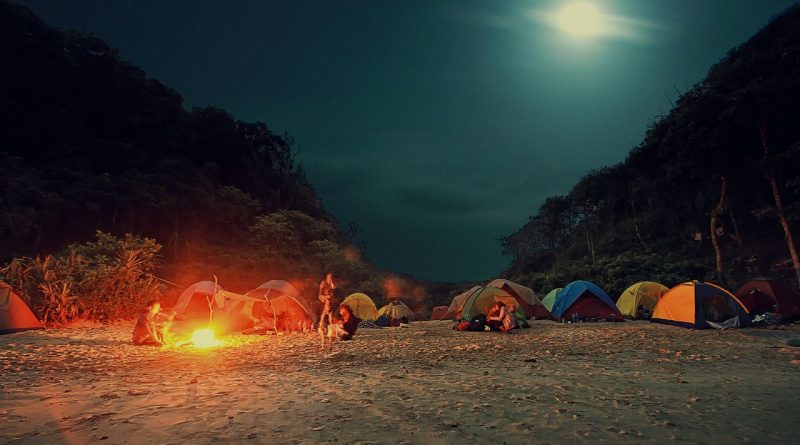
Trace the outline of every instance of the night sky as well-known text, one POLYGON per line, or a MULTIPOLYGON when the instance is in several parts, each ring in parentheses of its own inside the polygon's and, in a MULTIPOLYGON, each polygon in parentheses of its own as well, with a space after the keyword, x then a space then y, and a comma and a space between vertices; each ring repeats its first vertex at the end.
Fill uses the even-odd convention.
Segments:
POLYGON ((569 1, 473 1, 469 0, 383 1, 133 1, 30 1, 21 2, 54 27, 91 32, 119 50, 122 56, 183 95, 187 107, 211 105, 226 109, 238 119, 266 122, 276 133, 286 132, 296 139, 299 158, 327 207, 342 223, 357 222, 368 245, 367 254, 379 267, 439 281, 491 279, 506 267, 509 260, 501 255, 498 238, 517 230, 548 196, 567 193, 581 176, 593 169, 620 162, 642 138, 650 122, 669 112, 678 94, 702 79, 712 65, 794 2, 774 0, 647 0, 594 1, 602 19, 594 35, 576 36, 557 26, 557 14, 569 1))

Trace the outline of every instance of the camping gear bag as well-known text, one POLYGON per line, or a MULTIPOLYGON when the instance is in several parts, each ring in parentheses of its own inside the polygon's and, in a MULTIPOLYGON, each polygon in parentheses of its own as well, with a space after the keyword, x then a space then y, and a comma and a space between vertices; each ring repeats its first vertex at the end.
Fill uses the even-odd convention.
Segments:
POLYGON ((470 320, 470 324, 469 331, 477 331, 484 332, 486 325, 486 315, 480 314, 474 317, 470 320))

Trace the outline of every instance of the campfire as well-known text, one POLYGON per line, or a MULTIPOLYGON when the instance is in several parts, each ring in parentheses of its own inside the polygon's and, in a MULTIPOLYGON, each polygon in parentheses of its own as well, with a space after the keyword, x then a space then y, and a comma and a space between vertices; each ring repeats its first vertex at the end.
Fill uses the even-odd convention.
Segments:
POLYGON ((202 328, 194 331, 191 337, 191 345, 196 348, 205 349, 224 345, 223 341, 217 339, 214 329, 210 328, 202 328))

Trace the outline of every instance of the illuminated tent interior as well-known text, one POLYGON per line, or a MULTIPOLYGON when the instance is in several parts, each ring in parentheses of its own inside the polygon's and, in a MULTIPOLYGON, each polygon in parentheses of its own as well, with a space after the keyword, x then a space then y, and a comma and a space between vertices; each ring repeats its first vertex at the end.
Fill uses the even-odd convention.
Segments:
POLYGON ((487 315, 488 311, 493 304, 497 302, 501 302, 508 306, 514 305, 518 312, 522 310, 518 302, 517 298, 507 291, 490 286, 484 286, 476 289, 468 296, 463 306, 461 318, 465 320, 470 320, 475 317, 482 314, 487 315))
POLYGON ((213 320, 214 324, 226 331, 234 331, 249 328, 265 321, 272 329, 297 330, 316 322, 316 316, 310 306, 295 288, 290 283, 280 280, 270 280, 245 294, 226 291, 216 283, 209 281, 202 281, 190 286, 182 293, 172 310, 182 319, 199 323, 213 320))
POLYGON ((247 293, 247 297, 256 298, 255 302, 251 300, 243 301, 242 312, 253 318, 261 320, 273 319, 277 321, 276 329, 287 330, 302 330, 304 324, 316 323, 316 315, 311 307, 295 288, 285 281, 273 280, 265 283, 247 293))
POLYGON ((525 318, 534 317, 540 318, 550 316, 550 311, 544 306, 542 302, 531 288, 503 279, 495 279, 486 285, 504 290, 516 298, 518 302, 517 306, 523 310, 525 318))
POLYGON ((219 291, 223 290, 223 287, 212 281, 200 281, 186 288, 181 294, 172 309, 179 318, 192 320, 197 319, 209 320, 210 314, 210 310, 222 310, 224 305, 224 299, 215 297, 219 291))

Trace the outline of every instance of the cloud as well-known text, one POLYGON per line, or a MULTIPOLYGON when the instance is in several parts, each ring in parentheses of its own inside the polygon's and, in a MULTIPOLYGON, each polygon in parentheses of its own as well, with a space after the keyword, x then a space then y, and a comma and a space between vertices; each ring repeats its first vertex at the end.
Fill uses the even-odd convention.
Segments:
MULTIPOLYGON (((662 32, 666 30, 665 27, 654 22, 632 17, 601 11, 599 16, 601 23, 601 27, 597 38, 602 38, 620 40, 643 44, 648 44, 653 42, 653 34, 657 32, 662 32)), ((547 26, 556 29, 558 28, 558 15, 560 11, 558 8, 548 9, 528 9, 523 12, 524 16, 531 22, 547 26)))
MULTIPOLYGON (((532 33, 532 24, 545 28, 557 28, 557 18, 560 8, 569 3, 563 2, 549 2, 548 7, 530 8, 517 8, 501 10, 469 10, 449 11, 448 15, 453 19, 466 23, 514 32, 532 33)), ((667 27, 657 23, 639 18, 610 12, 603 12, 601 16, 603 27, 600 37, 644 44, 654 43, 654 35, 669 31, 667 27)))

